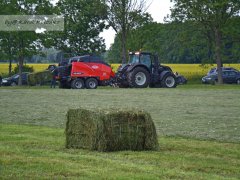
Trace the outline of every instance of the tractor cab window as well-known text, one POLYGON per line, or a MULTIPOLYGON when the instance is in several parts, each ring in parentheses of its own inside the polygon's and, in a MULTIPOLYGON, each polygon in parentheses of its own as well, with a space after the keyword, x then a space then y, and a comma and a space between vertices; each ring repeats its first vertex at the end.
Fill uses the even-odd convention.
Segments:
POLYGON ((139 63, 139 55, 133 54, 134 55, 130 55, 129 64, 139 63))
POLYGON ((145 65, 149 68, 151 68, 151 56, 147 54, 142 54, 140 57, 140 62, 145 65))

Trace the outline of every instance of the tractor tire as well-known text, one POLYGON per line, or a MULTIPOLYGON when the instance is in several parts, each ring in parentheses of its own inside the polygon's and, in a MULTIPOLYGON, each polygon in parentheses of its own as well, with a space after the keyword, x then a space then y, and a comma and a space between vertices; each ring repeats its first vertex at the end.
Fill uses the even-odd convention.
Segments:
POLYGON ((82 79, 76 78, 78 79, 74 79, 71 83, 71 88, 74 89, 84 89, 85 85, 84 87, 84 81, 82 79))
POLYGON ((176 77, 175 79, 174 75, 170 74, 166 74, 168 75, 165 75, 161 82, 161 86, 165 88, 175 88, 177 84, 176 81, 176 77))
POLYGON ((133 88, 145 88, 149 86, 150 82, 150 76, 149 72, 145 69, 141 67, 137 67, 134 69, 128 74, 127 79, 130 87, 133 88))
POLYGON ((85 84, 87 89, 96 89, 98 85, 98 81, 94 78, 90 78, 86 80, 85 84))

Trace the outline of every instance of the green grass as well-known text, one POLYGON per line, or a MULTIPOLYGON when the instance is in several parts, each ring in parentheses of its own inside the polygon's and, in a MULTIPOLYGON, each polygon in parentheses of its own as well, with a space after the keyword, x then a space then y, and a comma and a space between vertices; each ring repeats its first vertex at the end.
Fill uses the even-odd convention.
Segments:
POLYGON ((51 89, 47 87, 0 87, 0 94, 1 101, 0 106, 0 179, 121 179, 240 179, 240 105, 240 86, 234 85, 213 86, 209 85, 187 85, 172 89, 134 89, 100 88, 96 90, 73 90, 51 89), (150 113, 155 123, 159 137, 160 148, 158 151, 138 152, 127 151, 107 153, 94 152, 83 150, 66 149, 64 129, 66 120, 65 115, 69 108, 80 108, 78 107, 97 108, 106 108, 110 107, 121 108, 137 108, 146 110, 150 113))
POLYGON ((60 128, 52 128, 37 126, 14 125, 0 124, 0 179, 63 179, 67 178, 72 179, 240 179, 240 144, 212 142, 170 137, 163 137, 159 138, 160 147, 159 151, 151 151, 135 152, 127 151, 107 153, 93 152, 85 150, 64 149, 65 139, 64 130, 60 128))
POLYGON ((227 85, 223 86, 201 85, 189 85, 185 86, 180 86, 175 89, 131 89, 105 88, 93 90, 69 90, 41 88, 0 88, 0 95, 1 99, 0 108, 0 115, 1 113, 0 123, 26 124, 65 128, 65 115, 68 109, 73 108, 85 107, 92 108, 107 108, 111 107, 120 108, 133 108, 144 109, 150 113, 156 125, 157 131, 160 136, 179 136, 203 139, 211 139, 228 142, 240 142, 240 113, 239 109, 240 105, 240 86, 236 86, 227 85))

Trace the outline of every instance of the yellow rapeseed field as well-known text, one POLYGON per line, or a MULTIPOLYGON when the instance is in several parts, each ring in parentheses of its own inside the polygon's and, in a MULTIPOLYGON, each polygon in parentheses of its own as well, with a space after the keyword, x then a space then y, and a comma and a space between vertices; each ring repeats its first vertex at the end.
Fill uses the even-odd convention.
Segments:
MULTIPOLYGON (((179 74, 183 75, 188 79, 198 79, 206 74, 212 67, 216 67, 216 65, 211 65, 207 64, 203 66, 204 65, 198 64, 163 64, 169 66, 170 66, 174 72, 178 72, 179 74)), ((35 72, 38 72, 46 69, 49 65, 50 64, 28 64, 26 65, 33 66, 35 72)), ((8 72, 8 64, 6 63, 2 63, 4 64, 0 64, 0 74, 7 74, 8 72)), ((224 64, 225 67, 233 67, 239 70, 240 70, 240 64, 224 64)), ((111 67, 115 73, 120 65, 120 64, 111 64, 111 67)), ((16 67, 16 64, 13 64, 13 68, 16 67)))
MULTIPOLYGON (((27 64, 28 66, 32 66, 34 68, 34 72, 37 72, 42 71, 46 69, 47 69, 47 67, 51 64, 27 64)), ((5 63, 1 63, 0 66, 0 74, 7 74, 8 72, 8 68, 9 64, 5 63)), ((13 70, 16 66, 16 64, 13 64, 12 67, 13 70)), ((55 65, 57 65, 56 63, 55 65)))

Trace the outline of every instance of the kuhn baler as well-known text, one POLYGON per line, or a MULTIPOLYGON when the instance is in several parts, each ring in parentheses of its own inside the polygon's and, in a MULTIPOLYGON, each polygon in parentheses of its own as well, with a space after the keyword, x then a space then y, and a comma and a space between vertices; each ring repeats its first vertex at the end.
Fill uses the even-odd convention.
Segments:
POLYGON ((58 72, 58 80, 60 84, 59 87, 62 88, 66 88, 81 89, 85 88, 90 89, 94 89, 98 87, 96 86, 103 85, 109 85, 111 80, 115 75, 111 68, 112 67, 99 58, 101 57, 89 55, 84 55, 86 56, 80 56, 74 57, 69 60, 69 64, 65 66, 61 66, 56 69, 58 72))

